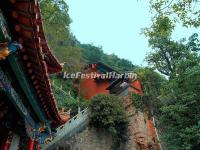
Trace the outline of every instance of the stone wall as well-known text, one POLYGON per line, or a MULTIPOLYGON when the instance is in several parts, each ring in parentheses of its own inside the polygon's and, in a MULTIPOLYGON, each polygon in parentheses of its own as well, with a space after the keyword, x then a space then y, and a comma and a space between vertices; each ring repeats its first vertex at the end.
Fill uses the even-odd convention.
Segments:
POLYGON ((113 139, 111 135, 102 130, 98 130, 92 127, 88 126, 86 129, 79 133, 78 133, 74 136, 62 143, 61 143, 60 147, 57 147, 58 150, 94 150, 110 150, 110 149, 112 145, 114 140, 113 139))

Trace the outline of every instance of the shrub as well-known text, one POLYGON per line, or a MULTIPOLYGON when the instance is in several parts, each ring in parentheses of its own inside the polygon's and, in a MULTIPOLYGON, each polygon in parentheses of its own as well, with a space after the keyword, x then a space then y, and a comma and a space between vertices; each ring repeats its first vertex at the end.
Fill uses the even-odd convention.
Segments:
POLYGON ((126 115, 124 110, 122 106, 118 97, 111 95, 98 95, 94 97, 93 97, 90 104, 91 114, 91 123, 94 127, 99 128, 105 129, 106 131, 110 132, 113 136, 117 138, 117 140, 121 142, 125 142, 127 139, 127 135, 128 123, 126 115))

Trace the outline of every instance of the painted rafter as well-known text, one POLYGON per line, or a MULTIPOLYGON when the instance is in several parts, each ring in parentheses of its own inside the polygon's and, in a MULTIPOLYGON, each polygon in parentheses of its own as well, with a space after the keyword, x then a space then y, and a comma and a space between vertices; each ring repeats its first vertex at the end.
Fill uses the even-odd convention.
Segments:
POLYGON ((39 106, 41 105, 39 103, 38 105, 38 100, 36 96, 36 94, 33 88, 29 83, 25 73, 20 64, 19 59, 15 54, 13 54, 8 57, 8 59, 9 63, 11 67, 11 68, 15 74, 18 81, 18 82, 23 90, 25 95, 31 106, 34 111, 41 122, 47 122, 47 120, 45 115, 43 111, 39 106))

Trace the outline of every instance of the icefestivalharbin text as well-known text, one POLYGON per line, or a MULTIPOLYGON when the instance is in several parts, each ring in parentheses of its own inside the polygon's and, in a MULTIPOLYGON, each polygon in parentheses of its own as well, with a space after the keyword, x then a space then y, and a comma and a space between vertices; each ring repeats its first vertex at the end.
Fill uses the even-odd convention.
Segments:
POLYGON ((71 78, 72 79, 82 78, 80 79, 87 79, 91 78, 92 79, 96 78, 109 79, 115 78, 116 79, 122 78, 136 80, 137 78, 137 74, 133 72, 128 72, 120 74, 121 73, 112 72, 108 72, 104 74, 95 72, 87 73, 78 72, 74 73, 70 73, 64 72, 63 74, 63 78, 67 79, 71 78))

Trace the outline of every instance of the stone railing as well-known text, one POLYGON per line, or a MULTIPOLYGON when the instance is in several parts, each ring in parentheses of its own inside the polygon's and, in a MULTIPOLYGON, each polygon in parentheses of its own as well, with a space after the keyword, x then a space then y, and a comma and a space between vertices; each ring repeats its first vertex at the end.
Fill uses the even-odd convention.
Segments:
POLYGON ((52 149, 61 143, 65 140, 66 140, 75 134, 79 132, 86 126, 89 124, 89 109, 87 108, 83 110, 78 112, 79 113, 68 121, 68 122, 61 126, 57 128, 56 132, 52 141, 43 147, 43 149, 47 149, 50 150, 52 149))

